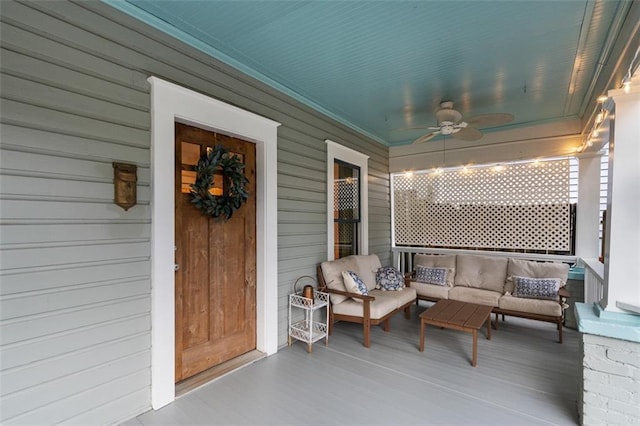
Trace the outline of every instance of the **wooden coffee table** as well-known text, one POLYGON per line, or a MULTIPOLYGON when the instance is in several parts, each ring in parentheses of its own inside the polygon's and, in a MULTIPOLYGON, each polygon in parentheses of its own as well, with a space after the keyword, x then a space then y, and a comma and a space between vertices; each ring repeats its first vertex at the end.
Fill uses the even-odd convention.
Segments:
POLYGON ((477 366, 477 339, 478 331, 486 322, 487 330, 487 339, 491 339, 491 315, 492 307, 470 303, 443 299, 420 314, 421 323, 420 338, 420 351, 424 352, 425 327, 427 324, 440 327, 468 332, 473 334, 473 347, 472 366, 477 366))

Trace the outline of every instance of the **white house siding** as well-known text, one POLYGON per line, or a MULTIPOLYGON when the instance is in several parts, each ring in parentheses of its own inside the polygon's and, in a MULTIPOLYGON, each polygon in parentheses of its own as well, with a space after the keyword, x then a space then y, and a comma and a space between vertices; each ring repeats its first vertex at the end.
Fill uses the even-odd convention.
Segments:
POLYGON ((150 150, 149 75, 154 75, 283 123, 278 135, 279 344, 286 344, 287 297, 297 276, 315 274, 315 266, 326 258, 326 139, 330 139, 369 155, 369 230, 370 252, 379 254, 383 263, 390 263, 390 227, 388 149, 221 63, 99 2, 1 2, 1 94, 0 259, 1 423, 118 423, 150 408, 150 150), (126 212, 113 204, 113 161, 131 162, 138 166, 138 204, 126 212))

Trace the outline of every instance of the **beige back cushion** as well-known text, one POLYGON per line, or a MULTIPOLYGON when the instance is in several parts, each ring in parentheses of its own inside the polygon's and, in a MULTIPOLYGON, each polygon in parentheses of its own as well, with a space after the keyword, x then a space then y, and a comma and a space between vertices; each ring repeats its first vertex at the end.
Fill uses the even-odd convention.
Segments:
MULTIPOLYGON (((332 261, 326 261, 321 263, 321 267, 322 273, 328 288, 336 290, 345 291, 346 290, 342 276, 342 271, 352 271, 357 272, 358 268, 356 260, 356 256, 348 256, 346 257, 332 261)), ((346 296, 331 294, 330 297, 332 303, 337 304, 342 302, 348 298, 346 296)))
POLYGON ((456 268, 456 255, 442 255, 420 254, 416 254, 414 258, 414 265, 419 265, 429 267, 433 267, 456 268))
POLYGON ((356 264, 358 265, 358 269, 356 271, 367 287, 369 291, 375 289, 376 285, 376 274, 378 270, 382 265, 377 255, 373 254, 371 255, 360 255, 356 256, 356 264))
POLYGON ((485 289, 503 293, 507 274, 508 258, 503 258, 474 255, 465 255, 461 254, 457 255, 456 264, 455 286, 461 286, 475 288, 485 289))
POLYGON ((447 285, 452 286, 455 281, 456 267, 456 255, 441 255, 419 254, 414 255, 414 268, 417 266, 447 268, 447 285))
MULTIPOLYGON (((377 284, 375 278, 377 270, 382 266, 378 257, 378 255, 353 255, 332 261, 326 261, 321 263, 321 269, 328 288, 347 292, 342 276, 342 271, 351 271, 356 272, 363 281, 369 290, 373 290, 377 284)), ((332 304, 339 304, 348 298, 340 295, 330 294, 332 304)))
POLYGON ((568 276, 569 268, 570 268, 568 264, 557 262, 540 262, 516 259, 512 259, 510 258, 508 262, 506 289, 504 290, 512 294, 514 285, 511 279, 512 276, 517 276, 533 278, 559 278, 561 281, 561 286, 565 286, 568 276))

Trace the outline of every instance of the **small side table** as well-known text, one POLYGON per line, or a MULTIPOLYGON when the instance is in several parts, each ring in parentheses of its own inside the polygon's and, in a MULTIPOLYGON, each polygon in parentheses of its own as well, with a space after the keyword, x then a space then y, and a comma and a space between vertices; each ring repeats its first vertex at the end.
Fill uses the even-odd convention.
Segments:
POLYGON ((324 338, 327 345, 328 343, 328 320, 329 314, 328 310, 329 294, 315 290, 312 299, 303 296, 302 293, 289 294, 289 333, 288 342, 289 346, 293 343, 293 339, 299 340, 307 343, 307 351, 311 354, 313 343, 324 338), (294 322, 292 320, 292 309, 302 309, 304 312, 304 319, 294 322), (326 312, 324 315, 320 314, 314 315, 314 313, 325 307, 326 312))

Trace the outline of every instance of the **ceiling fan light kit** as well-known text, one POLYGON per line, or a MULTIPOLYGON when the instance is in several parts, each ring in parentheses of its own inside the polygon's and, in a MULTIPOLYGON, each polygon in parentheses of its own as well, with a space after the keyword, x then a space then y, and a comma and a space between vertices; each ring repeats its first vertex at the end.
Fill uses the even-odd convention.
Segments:
POLYGON ((505 113, 485 114, 474 117, 466 121, 462 121, 462 114, 453 108, 453 101, 444 101, 440 103, 440 108, 435 114, 437 122, 437 127, 427 127, 431 132, 424 135, 414 141, 414 144, 424 143, 439 135, 445 136, 449 135, 454 138, 466 141, 472 141, 480 139, 483 133, 475 127, 494 127, 508 123, 515 118, 512 114, 505 113))

